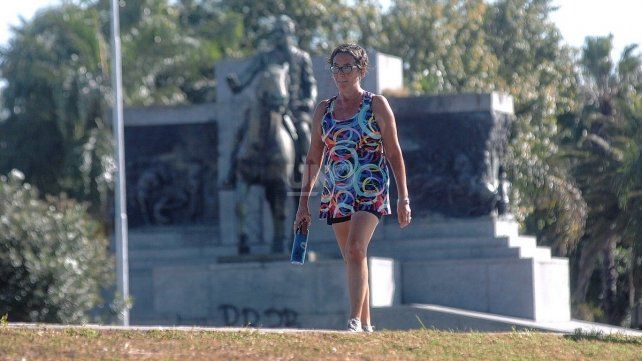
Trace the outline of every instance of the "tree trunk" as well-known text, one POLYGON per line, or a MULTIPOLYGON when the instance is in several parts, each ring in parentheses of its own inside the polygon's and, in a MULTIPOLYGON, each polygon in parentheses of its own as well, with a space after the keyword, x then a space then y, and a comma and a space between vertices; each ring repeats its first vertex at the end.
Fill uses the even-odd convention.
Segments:
POLYGON ((586 297, 590 280, 596 266, 596 261, 603 243, 596 240, 587 240, 581 250, 575 287, 572 294, 572 299, 575 304, 585 303, 586 297))
MULTIPOLYGON (((637 317, 639 308, 642 307, 642 240, 637 239, 633 243, 631 253, 631 266, 629 280, 629 308, 630 312, 635 312, 637 317)), ((632 322, 634 322, 631 327, 637 327, 642 329, 642 319, 636 317, 632 317, 632 322)))
POLYGON ((602 290, 601 294, 602 298, 602 307, 610 324, 614 324, 618 323, 620 318, 621 313, 617 309, 617 286, 618 274, 616 266, 615 253, 616 247, 618 243, 618 236, 610 236, 603 250, 603 263, 601 271, 602 275, 602 290))

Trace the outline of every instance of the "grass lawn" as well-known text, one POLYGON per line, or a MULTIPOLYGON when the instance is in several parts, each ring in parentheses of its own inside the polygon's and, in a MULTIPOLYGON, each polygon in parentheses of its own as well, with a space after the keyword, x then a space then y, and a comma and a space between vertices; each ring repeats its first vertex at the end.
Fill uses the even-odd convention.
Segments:
POLYGON ((370 334, 331 333, 325 332, 263 332, 251 329, 224 331, 162 330, 107 330, 83 327, 61 329, 47 327, 25 328, 5 326, 0 327, 0 360, 69 359, 126 359, 137 360, 152 359, 211 360, 313 360, 317 359, 338 360, 596 360, 642 360, 642 338, 621 335, 605 336, 598 334, 578 334, 566 336, 533 332, 481 333, 460 333, 432 330, 396 331, 381 331, 370 334))

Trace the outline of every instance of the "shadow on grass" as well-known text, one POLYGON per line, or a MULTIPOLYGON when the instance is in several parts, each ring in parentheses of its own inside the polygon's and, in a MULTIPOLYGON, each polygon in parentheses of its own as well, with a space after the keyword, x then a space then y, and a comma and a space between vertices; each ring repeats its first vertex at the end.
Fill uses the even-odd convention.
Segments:
POLYGON ((569 339, 575 341, 581 341, 585 340, 590 341, 598 341, 614 343, 642 345, 642 337, 636 336, 631 336, 620 333, 607 334, 600 330, 582 331, 584 330, 577 328, 573 334, 565 335, 564 338, 569 339))

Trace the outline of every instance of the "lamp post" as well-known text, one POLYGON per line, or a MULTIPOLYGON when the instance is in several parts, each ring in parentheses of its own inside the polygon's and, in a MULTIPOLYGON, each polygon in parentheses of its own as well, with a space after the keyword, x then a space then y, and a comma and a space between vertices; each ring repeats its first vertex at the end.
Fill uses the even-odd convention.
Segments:
POLYGON ((124 133, 123 116, 122 91, 121 57, 119 15, 119 0, 111 0, 111 43, 112 47, 111 68, 111 73, 113 101, 112 109, 113 131, 115 142, 115 159, 117 174, 115 192, 115 234, 116 256, 117 288, 125 303, 120 318, 121 324, 129 327, 129 310, 126 305, 129 298, 128 259, 128 232, 125 191, 124 133))

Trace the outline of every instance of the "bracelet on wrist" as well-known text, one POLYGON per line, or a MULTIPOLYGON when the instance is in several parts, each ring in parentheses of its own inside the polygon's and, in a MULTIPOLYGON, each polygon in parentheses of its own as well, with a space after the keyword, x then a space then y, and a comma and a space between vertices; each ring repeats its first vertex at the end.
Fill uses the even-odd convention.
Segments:
POLYGON ((404 197, 406 198, 399 198, 397 199, 397 203, 401 203, 408 204, 410 203, 410 201, 409 197, 404 197))

